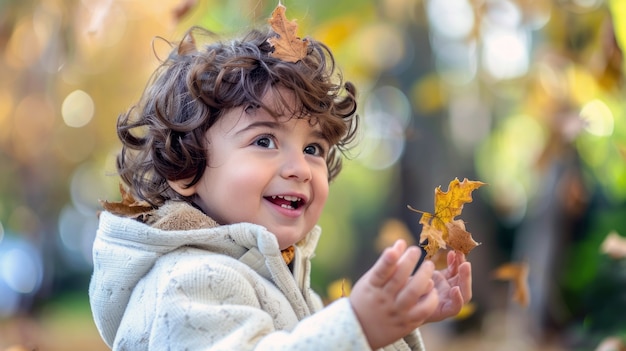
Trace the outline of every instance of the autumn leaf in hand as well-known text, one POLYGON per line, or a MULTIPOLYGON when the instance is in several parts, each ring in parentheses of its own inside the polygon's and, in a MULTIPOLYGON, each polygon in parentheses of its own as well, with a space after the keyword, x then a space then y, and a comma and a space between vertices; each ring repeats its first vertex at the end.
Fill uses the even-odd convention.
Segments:
POLYGON ((529 270, 529 266, 525 261, 520 263, 507 263, 502 265, 495 270, 492 275, 494 279, 509 281, 513 284, 513 295, 512 299, 523 307, 527 307, 530 302, 530 296, 528 280, 529 270))
POLYGON ((435 209, 433 214, 413 209, 409 205, 409 209, 422 214, 419 224, 422 224, 422 231, 420 235, 420 243, 426 242, 425 247, 427 254, 427 258, 430 258, 440 250, 449 247, 453 249, 467 254, 475 247, 480 244, 472 239, 471 233, 466 231, 464 221, 455 218, 461 214, 465 203, 473 202, 472 192, 486 184, 479 181, 471 181, 466 178, 461 182, 456 178, 448 184, 448 191, 444 192, 439 186, 435 190, 435 196, 434 205, 435 209))
MULTIPOLYGON (((436 229, 435 227, 430 225, 430 219, 419 222, 423 225, 420 237, 420 243, 426 243, 424 247, 427 253, 427 258, 431 258, 438 250, 447 247, 446 242, 443 238, 441 230, 436 229)), ((431 215, 426 213, 422 217, 422 219, 431 215)))
POLYGON ((124 186, 120 183, 119 188, 122 198, 121 202, 111 202, 103 200, 99 201, 105 210, 114 214, 126 217, 136 218, 147 212, 153 210, 153 207, 144 201, 139 201, 135 200, 131 193, 127 191, 124 186))
POLYGON ((288 21, 285 15, 286 7, 279 3, 279 4, 272 13, 271 17, 268 21, 272 28, 279 36, 268 39, 269 44, 273 46, 275 50, 269 55, 287 62, 296 63, 307 55, 308 40, 304 39, 304 40, 297 37, 297 25, 295 21, 296 20, 288 21))

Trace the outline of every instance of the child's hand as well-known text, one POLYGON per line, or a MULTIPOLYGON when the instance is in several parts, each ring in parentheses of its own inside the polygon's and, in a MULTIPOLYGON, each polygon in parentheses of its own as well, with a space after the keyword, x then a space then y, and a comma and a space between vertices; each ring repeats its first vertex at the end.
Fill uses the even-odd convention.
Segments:
POLYGON ((460 252, 451 251, 447 253, 447 268, 443 270, 434 272, 432 276, 439 299, 439 304, 432 315, 426 320, 430 322, 440 321, 446 318, 454 316, 458 314, 464 304, 468 302, 472 296, 471 264, 465 260, 465 255, 460 252))
POLYGON ((405 336, 428 320, 439 305, 439 299, 433 278, 434 264, 426 260, 412 277, 411 275, 421 253, 418 247, 408 247, 404 241, 399 240, 390 248, 385 249, 376 263, 363 277, 356 282, 349 299, 372 349, 383 347, 405 336))

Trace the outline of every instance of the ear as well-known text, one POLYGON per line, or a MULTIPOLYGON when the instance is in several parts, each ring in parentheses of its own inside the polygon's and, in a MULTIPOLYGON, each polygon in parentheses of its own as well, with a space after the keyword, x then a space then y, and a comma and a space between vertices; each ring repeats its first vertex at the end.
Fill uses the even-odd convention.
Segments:
POLYGON ((169 186, 175 191, 182 196, 186 197, 190 197, 194 195, 196 192, 196 186, 195 184, 191 186, 187 186, 192 179, 190 177, 189 179, 173 180, 169 180, 167 181, 169 186))

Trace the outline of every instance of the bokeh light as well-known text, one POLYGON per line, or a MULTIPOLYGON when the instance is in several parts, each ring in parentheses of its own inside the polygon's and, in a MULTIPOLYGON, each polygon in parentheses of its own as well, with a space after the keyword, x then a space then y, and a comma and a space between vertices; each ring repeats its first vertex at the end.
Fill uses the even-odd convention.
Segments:
POLYGON ((93 117, 95 108, 94 103, 90 95, 81 90, 75 90, 66 96, 62 105, 62 116, 66 125, 71 127, 78 128, 82 127, 89 123, 93 117))
POLYGON ((406 53, 404 35, 405 34, 392 24, 381 23, 374 25, 368 26, 359 31, 356 35, 354 40, 355 50, 361 59, 360 61, 367 66, 368 69, 376 71, 385 70, 393 67, 400 62, 406 53))
POLYGON ((405 131, 410 120, 411 112, 411 105, 406 95, 397 88, 389 86, 382 86, 372 91, 366 100, 363 125, 364 132, 363 139, 359 142, 358 160, 370 169, 381 170, 392 166, 398 161, 404 151, 405 143, 405 131))
POLYGON ((614 119, 613 114, 608 106, 603 101, 596 99, 584 105, 581 110, 580 113, 581 118, 585 121, 585 129, 590 133, 597 136, 609 136, 613 133, 614 123, 614 119))
POLYGON ((474 20, 474 12, 472 6, 468 0, 429 0, 426 4, 428 16, 433 30, 439 34, 450 39, 463 39, 467 37, 473 29, 475 25, 474 20))
POLYGON ((92 262, 92 246, 97 228, 98 220, 96 213, 85 214, 80 212, 74 207, 70 205, 66 205, 61 211, 58 222, 60 243, 65 261, 71 267, 80 271, 90 270, 92 262))
POLYGON ((25 240, 14 234, 7 234, 0 243, 0 297, 0 317, 11 315, 16 312, 19 308, 21 300, 25 295, 34 295, 40 287, 43 277, 43 265, 40 253, 36 248, 25 240))
POLYGON ((483 35, 482 63, 486 71, 492 76, 497 79, 510 79, 519 77, 527 73, 529 65, 530 44, 528 34, 526 31, 519 29, 509 29, 494 27, 486 31, 483 35))

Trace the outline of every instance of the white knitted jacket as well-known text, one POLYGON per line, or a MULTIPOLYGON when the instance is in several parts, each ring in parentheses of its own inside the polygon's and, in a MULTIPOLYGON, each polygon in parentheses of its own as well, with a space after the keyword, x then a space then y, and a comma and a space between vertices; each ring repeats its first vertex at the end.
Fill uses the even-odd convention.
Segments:
MULTIPOLYGON (((89 291, 91 307, 96 325, 106 344, 114 350, 324 350, 370 350, 366 339, 347 298, 342 298, 324 308, 318 296, 310 288, 310 262, 321 231, 317 226, 297 245, 291 271, 284 262, 274 235, 261 226, 245 223, 213 227, 214 222, 192 206, 179 202, 170 202, 159 209, 152 219, 153 226, 104 212, 100 216, 100 223, 93 249, 94 270, 89 291)), ((421 337, 417 330, 384 350, 424 350, 421 337)))

